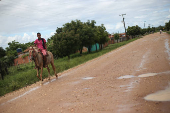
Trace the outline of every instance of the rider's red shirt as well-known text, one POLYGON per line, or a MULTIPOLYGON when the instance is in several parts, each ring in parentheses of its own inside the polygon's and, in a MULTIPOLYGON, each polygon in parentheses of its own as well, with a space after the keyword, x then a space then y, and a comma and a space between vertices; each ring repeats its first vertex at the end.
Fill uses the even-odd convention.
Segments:
MULTIPOLYGON (((42 40, 40 40, 36 39, 34 43, 38 45, 37 46, 38 48, 43 50, 44 49, 42 44, 42 40)), ((46 43, 46 40, 44 38, 44 43, 46 43)))

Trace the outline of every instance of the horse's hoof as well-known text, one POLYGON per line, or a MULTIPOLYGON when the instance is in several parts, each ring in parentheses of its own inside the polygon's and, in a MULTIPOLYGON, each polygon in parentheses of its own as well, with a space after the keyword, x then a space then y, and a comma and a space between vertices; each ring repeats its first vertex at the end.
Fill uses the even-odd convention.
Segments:
POLYGON ((58 75, 56 75, 56 78, 58 78, 58 75))

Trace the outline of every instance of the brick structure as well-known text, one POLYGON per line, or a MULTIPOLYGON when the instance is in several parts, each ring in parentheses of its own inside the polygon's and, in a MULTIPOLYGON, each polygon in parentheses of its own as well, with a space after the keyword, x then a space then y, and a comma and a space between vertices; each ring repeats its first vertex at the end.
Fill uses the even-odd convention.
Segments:
POLYGON ((24 58, 21 57, 26 54, 21 54, 17 57, 19 58, 14 59, 14 65, 17 66, 15 65, 25 64, 30 62, 30 60, 29 56, 27 56, 24 58))

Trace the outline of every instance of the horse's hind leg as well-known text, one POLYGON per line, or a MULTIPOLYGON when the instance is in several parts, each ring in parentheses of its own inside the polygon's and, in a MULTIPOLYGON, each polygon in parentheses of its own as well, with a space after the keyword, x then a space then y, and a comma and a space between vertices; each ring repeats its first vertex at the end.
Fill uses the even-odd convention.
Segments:
POLYGON ((49 79, 47 80, 50 80, 50 70, 48 66, 47 65, 48 75, 49 79))
POLYGON ((41 81, 41 78, 39 76, 39 68, 37 68, 37 76, 41 81))
POLYGON ((56 78, 58 78, 58 74, 57 76, 56 71, 54 64, 54 62, 51 62, 52 67, 55 74, 56 78))

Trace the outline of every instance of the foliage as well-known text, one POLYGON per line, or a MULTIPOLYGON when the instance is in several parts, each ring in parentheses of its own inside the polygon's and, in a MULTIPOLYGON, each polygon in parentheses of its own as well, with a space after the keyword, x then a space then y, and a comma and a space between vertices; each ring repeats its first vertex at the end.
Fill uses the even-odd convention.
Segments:
POLYGON ((29 42, 24 44, 22 44, 18 42, 17 43, 14 39, 14 41, 8 43, 9 47, 6 48, 7 56, 14 55, 12 56, 17 56, 17 51, 15 51, 19 48, 21 48, 23 50, 27 49, 29 46, 33 45, 33 42, 29 42))
POLYGON ((74 53, 79 50, 80 50, 80 54, 82 54, 82 50, 84 46, 87 47, 88 47, 88 51, 91 52, 91 46, 96 43, 103 44, 108 41, 107 36, 108 38, 108 33, 107 33, 105 28, 104 25, 99 26, 95 26, 96 22, 93 20, 85 22, 84 23, 79 20, 75 20, 77 21, 72 21, 69 23, 64 24, 62 28, 57 28, 55 35, 51 37, 48 41, 53 40, 53 42, 49 49, 53 51, 51 52, 56 55, 58 57, 70 56, 70 54, 74 53))
POLYGON ((170 34, 170 31, 167 31, 168 34, 170 34))
POLYGON ((97 27, 97 36, 99 39, 99 41, 97 41, 100 45, 100 49, 102 49, 102 44, 106 43, 106 41, 107 43, 109 39, 108 36, 108 31, 107 33, 106 29, 103 24, 102 25, 97 27))
POLYGON ((6 51, 1 47, 0 48, 0 58, 4 57, 6 55, 6 51))
POLYGON ((147 29, 145 27, 144 29, 140 29, 141 31, 140 30, 141 35, 144 35, 147 31, 147 29))
POLYGON ((170 19, 169 22, 165 23, 165 28, 168 32, 170 29, 170 19))
POLYGON ((26 58, 24 57, 29 56, 29 54, 25 54, 21 56, 23 57, 21 58, 26 58))
POLYGON ((114 35, 114 39, 118 41, 117 42, 118 44, 119 35, 120 34, 116 33, 114 35))
POLYGON ((56 37, 54 41, 54 49, 58 50, 59 51, 56 51, 56 55, 57 54, 60 56, 68 56, 68 58, 70 58, 70 54, 71 54, 78 50, 78 45, 77 47, 78 43, 78 36, 74 34, 74 33, 73 29, 72 31, 68 31, 65 33, 66 32, 61 32, 61 33, 56 35, 56 37))
POLYGON ((128 26, 127 33, 128 35, 132 36, 132 38, 136 35, 142 34, 141 33, 141 28, 137 25, 135 26, 131 26, 133 27, 128 26))

